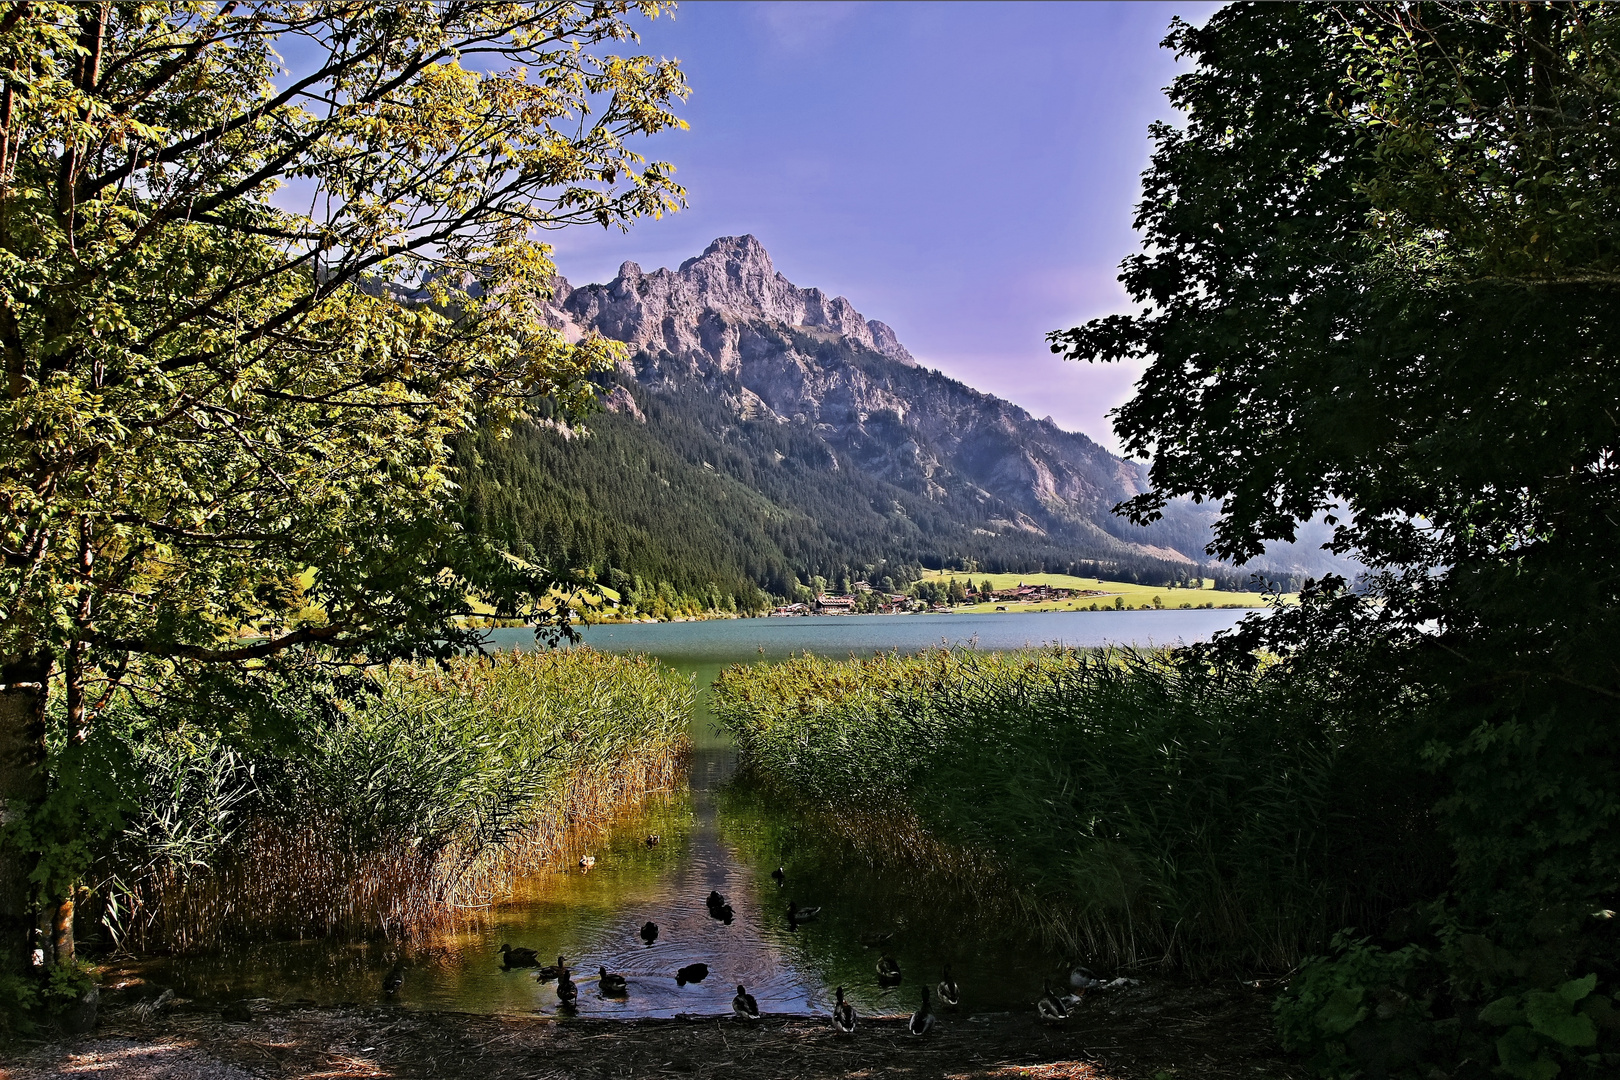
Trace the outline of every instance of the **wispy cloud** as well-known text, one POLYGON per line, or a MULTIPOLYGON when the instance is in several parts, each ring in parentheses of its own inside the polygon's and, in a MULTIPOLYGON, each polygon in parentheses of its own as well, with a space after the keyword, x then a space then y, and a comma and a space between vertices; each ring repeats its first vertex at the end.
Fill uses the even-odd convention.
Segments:
POLYGON ((817 3, 783 2, 749 4, 749 13, 757 31, 771 45, 784 52, 798 54, 817 52, 833 44, 863 5, 853 0, 827 0, 817 3))

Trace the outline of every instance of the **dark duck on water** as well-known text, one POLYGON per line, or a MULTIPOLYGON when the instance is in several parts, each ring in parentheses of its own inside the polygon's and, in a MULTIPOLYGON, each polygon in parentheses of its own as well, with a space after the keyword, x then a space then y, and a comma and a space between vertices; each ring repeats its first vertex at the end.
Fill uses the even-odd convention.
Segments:
POLYGON ((572 981, 569 971, 565 966, 558 975, 556 992, 559 1002, 565 1007, 572 1008, 576 1003, 578 996, 578 991, 576 986, 572 981))
POLYGON ((526 968, 531 968, 536 966, 538 962, 537 952, 533 949, 525 948, 514 948, 503 942, 499 951, 502 957, 503 967, 507 969, 526 968))
POLYGON ((642 927, 639 933, 640 938, 648 945, 653 944, 657 939, 659 935, 659 929, 655 922, 647 921, 642 927))
POLYGON ((555 966, 546 966, 539 969, 536 977, 538 982, 545 983, 558 979, 561 973, 566 971, 565 956, 559 955, 555 966))
POLYGON ((877 963, 876 968, 879 986, 892 987, 899 985, 902 980, 902 973, 897 960, 889 952, 884 952, 877 963))
POLYGON ((383 979, 382 988, 385 997, 392 999, 397 995, 402 987, 405 971, 404 961, 402 959, 395 962, 383 979))
POLYGON ((707 899, 706 904, 710 917, 730 925, 734 919, 734 910, 725 897, 715 891, 711 891, 707 899))
POLYGON ((684 986, 689 983, 698 983, 703 981, 709 973, 708 965, 700 962, 688 965, 679 969, 675 976, 678 986, 684 986))
POLYGON ((628 985, 624 975, 608 972, 605 966, 599 966, 599 991, 603 996, 612 997, 623 997, 628 995, 628 985))

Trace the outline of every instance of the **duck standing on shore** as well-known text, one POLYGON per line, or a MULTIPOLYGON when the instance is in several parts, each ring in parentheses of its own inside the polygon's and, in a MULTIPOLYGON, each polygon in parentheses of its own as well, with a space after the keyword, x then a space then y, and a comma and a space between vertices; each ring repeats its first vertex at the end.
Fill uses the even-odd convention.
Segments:
POLYGON ((954 1009, 960 1004, 960 994, 958 986, 953 976, 951 966, 948 962, 943 968, 942 977, 936 989, 940 999, 948 1008, 954 1009))
POLYGON ((918 1010, 912 1014, 908 1028, 910 1034, 914 1036, 922 1036, 928 1033, 934 1024, 935 1020, 930 1003, 929 989, 925 985, 921 990, 921 1004, 918 1010))
POLYGON ((760 1011, 755 997, 747 992, 744 984, 738 984, 737 993, 733 1000, 733 1011, 736 1016, 745 1020, 754 1021, 760 1019, 760 1011))
POLYGON ((1043 1019, 1052 1022, 1061 1022, 1067 1020, 1069 1013, 1066 1005, 1053 989, 1049 980, 1043 980, 1043 994, 1037 1005, 1038 1012, 1043 1019))
POLYGON ((836 1033, 843 1035, 853 1034, 856 1026, 856 1015, 853 1006, 845 1000, 845 988, 841 986, 836 989, 836 1001, 832 1015, 832 1022, 836 1033))

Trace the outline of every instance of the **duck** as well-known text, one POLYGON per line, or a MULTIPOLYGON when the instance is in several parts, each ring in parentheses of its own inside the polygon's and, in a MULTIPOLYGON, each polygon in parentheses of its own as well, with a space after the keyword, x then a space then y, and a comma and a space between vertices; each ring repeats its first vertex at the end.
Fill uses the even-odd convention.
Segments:
POLYGON ((578 995, 577 987, 572 981, 568 970, 565 966, 558 975, 556 992, 559 1002, 566 1007, 572 1007, 576 1002, 578 995))
POLYGON ((934 1024, 935 1020, 930 1004, 930 996, 928 988, 924 986, 921 990, 921 1004, 919 1008, 910 1018, 908 1029, 910 1034, 914 1036, 922 1036, 928 1033, 934 1024))
POLYGON ((404 980, 405 966, 403 960, 398 960, 392 967, 383 979, 382 988, 384 995, 389 998, 395 997, 401 989, 404 980))
POLYGON ((608 972, 604 966, 599 966, 599 991, 605 996, 618 997, 627 995, 628 987, 626 978, 620 974, 608 972))
POLYGON ((1043 980, 1044 993, 1037 1005, 1038 1012, 1043 1019, 1054 1022, 1063 1022, 1069 1017, 1068 1009, 1061 998, 1054 991, 1049 980, 1043 980))
POLYGON ((772 871, 770 876, 776 883, 779 888, 785 885, 785 868, 780 866, 772 871))
POLYGON ((796 924, 812 921, 818 917, 821 910, 820 906, 800 908, 795 901, 790 899, 787 911, 789 921, 796 924))
POLYGON ((725 897, 717 891, 712 890, 706 899, 706 906, 712 910, 725 906, 727 902, 725 897))
POLYGON ((659 929, 655 922, 647 921, 640 930, 639 935, 644 942, 648 945, 653 944, 659 936, 659 929))
POLYGON ((657 834, 649 834, 646 838, 646 846, 650 848, 658 845, 662 838, 657 834))
POLYGON ((1090 969, 1077 963, 1071 966, 1069 973, 1069 985, 1074 989, 1084 991, 1100 986, 1100 982, 1090 969))
POLYGON ((565 956, 559 955, 555 966, 545 966, 540 968, 537 974, 537 981, 543 983, 549 982, 558 979, 560 974, 566 971, 565 956))
POLYGON ((845 1000, 845 988, 841 986, 836 989, 836 1001, 832 1015, 832 1021, 835 1031, 840 1034, 847 1035, 854 1033, 856 1025, 856 1016, 853 1006, 845 1000))
POLYGON ((503 967, 507 969, 536 967, 539 958, 535 950, 527 948, 512 948, 509 944, 503 943, 499 951, 502 957, 503 967))
POLYGON ((745 1020, 757 1020, 761 1017, 756 998, 747 992, 744 984, 738 984, 737 993, 733 1000, 733 1011, 736 1016, 745 1020))
POLYGON ((877 963, 876 968, 879 986, 892 987, 900 984, 902 980, 902 973, 897 960, 885 950, 877 963))
POLYGON ((578 866, 584 871, 588 871, 593 868, 597 861, 595 857, 591 855, 584 855, 579 859, 578 866))
POLYGON ((676 975, 677 984, 682 987, 688 983, 695 983, 702 982, 710 972, 706 964, 701 962, 688 965, 679 969, 676 975))
POLYGON ((867 949, 888 945, 893 941, 895 934, 892 930, 888 932, 873 932, 863 933, 859 938, 860 944, 867 949))
POLYGON ((959 1005, 960 1001, 959 987, 953 977, 951 965, 947 962, 944 966, 941 980, 938 984, 936 990, 942 1003, 953 1009, 959 1005))
POLYGON ((734 921, 735 913, 731 905, 728 903, 716 908, 712 908, 708 911, 711 917, 723 922, 724 924, 729 925, 734 921))

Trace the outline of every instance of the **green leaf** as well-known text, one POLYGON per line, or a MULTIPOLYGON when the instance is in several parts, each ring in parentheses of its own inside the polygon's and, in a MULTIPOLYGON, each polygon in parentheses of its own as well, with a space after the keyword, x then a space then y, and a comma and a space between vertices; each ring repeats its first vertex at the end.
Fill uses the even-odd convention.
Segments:
POLYGON ((1521 999, 1516 996, 1508 996, 1491 1002, 1480 1010, 1479 1019, 1495 1026, 1510 1026, 1524 1023, 1526 1018, 1521 1006, 1521 999))
POLYGON ((1525 995, 1525 1015, 1534 1031, 1564 1046, 1575 1047, 1593 1046, 1596 1042, 1596 1028, 1591 1018, 1583 1013, 1573 1013, 1573 1004, 1560 994, 1538 991, 1525 995))
POLYGON ((1522 1026, 1512 1028, 1497 1040, 1496 1046, 1503 1069, 1507 1074, 1520 1080, 1552 1080, 1561 1070, 1561 1065, 1545 1056, 1540 1042, 1531 1030, 1522 1026))
POLYGON ((1316 1022, 1321 1029, 1333 1035, 1342 1035, 1364 1020, 1368 1010, 1360 1005, 1366 992, 1362 987, 1337 989, 1328 999, 1326 1003, 1316 1015, 1316 1022))
POLYGON ((1588 996, 1596 988, 1597 976, 1594 972, 1582 978, 1569 981, 1560 986, 1557 991, 1558 996, 1572 1005, 1588 996))

